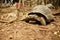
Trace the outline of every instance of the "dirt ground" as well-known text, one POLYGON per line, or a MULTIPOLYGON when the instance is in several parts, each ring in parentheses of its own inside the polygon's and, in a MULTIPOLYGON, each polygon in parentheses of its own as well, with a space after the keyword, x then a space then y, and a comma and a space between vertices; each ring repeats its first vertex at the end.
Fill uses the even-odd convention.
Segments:
POLYGON ((36 24, 30 24, 23 21, 18 20, 11 23, 1 23, 0 21, 0 40, 60 40, 60 13, 59 15, 55 15, 54 21, 45 26, 36 24))

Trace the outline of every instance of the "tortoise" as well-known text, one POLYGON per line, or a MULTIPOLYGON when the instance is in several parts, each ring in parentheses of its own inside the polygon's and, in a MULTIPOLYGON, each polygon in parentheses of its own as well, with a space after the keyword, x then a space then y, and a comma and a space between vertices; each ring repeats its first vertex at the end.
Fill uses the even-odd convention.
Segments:
POLYGON ((27 17, 24 19, 23 20, 30 23, 35 23, 36 21, 36 20, 40 22, 42 25, 46 25, 48 21, 49 22, 52 20, 54 20, 54 16, 53 16, 51 11, 47 6, 43 5, 37 5, 39 6, 35 6, 31 11, 32 12, 29 12, 27 17))

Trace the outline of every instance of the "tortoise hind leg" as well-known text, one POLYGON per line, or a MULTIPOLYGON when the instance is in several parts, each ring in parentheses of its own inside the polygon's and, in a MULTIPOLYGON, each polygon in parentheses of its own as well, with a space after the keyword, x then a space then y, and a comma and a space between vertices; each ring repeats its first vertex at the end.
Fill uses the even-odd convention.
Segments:
POLYGON ((45 21, 44 17, 41 17, 37 18, 38 22, 39 20, 42 25, 46 25, 46 21, 45 21))

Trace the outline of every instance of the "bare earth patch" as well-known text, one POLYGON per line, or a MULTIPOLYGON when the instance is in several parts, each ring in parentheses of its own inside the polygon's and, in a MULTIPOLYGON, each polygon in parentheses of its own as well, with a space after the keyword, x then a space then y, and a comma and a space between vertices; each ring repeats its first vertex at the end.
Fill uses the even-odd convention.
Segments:
POLYGON ((51 23, 46 26, 35 24, 30 24, 23 21, 16 21, 12 23, 6 24, 8 23, 0 23, 0 40, 59 40, 60 38, 60 31, 57 29, 60 29, 60 16, 56 16, 55 21, 51 23))

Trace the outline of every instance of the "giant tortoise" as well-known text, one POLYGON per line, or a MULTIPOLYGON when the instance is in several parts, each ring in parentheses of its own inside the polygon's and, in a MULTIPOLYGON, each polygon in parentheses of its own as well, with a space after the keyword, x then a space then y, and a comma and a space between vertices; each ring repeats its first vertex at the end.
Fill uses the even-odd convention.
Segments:
POLYGON ((38 21, 43 25, 46 25, 46 22, 51 22, 49 21, 53 20, 54 16, 53 16, 51 11, 47 6, 43 5, 40 5, 36 6, 32 9, 30 13, 28 13, 28 16, 24 19, 22 20, 29 22, 29 23, 33 23, 37 20, 38 21))

